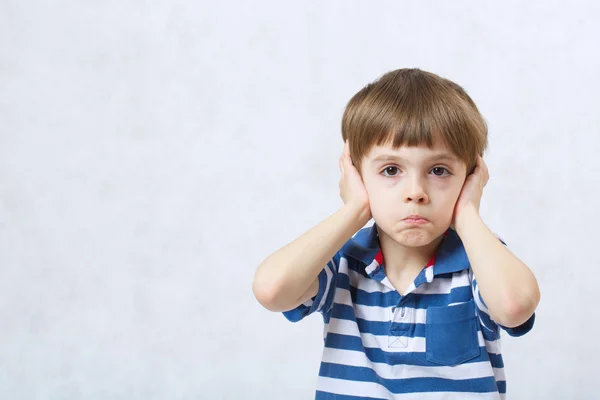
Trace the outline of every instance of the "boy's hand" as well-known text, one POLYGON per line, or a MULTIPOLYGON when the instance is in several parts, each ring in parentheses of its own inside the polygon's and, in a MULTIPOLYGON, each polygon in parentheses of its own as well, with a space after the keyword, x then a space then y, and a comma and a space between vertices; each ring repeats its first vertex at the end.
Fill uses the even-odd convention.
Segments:
POLYGON ((354 165, 351 159, 348 140, 345 141, 343 153, 340 158, 340 162, 341 178, 339 184, 341 198, 346 205, 357 208, 363 211, 368 218, 367 220, 371 220, 371 214, 368 195, 360 174, 354 165))
POLYGON ((467 214, 475 212, 478 216, 483 190, 489 179, 489 174, 487 166, 481 156, 478 156, 476 166, 472 174, 467 177, 455 206, 452 224, 453 229, 460 229, 460 225, 467 214))

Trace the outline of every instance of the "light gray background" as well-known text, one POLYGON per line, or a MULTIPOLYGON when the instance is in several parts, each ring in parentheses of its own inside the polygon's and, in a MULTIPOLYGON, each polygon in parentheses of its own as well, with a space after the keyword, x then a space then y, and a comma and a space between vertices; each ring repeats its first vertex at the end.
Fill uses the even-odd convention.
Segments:
POLYGON ((419 67, 461 83, 478 105, 489 126, 490 150, 485 156, 491 175, 481 207, 484 220, 536 274, 543 294, 534 331, 521 339, 503 338, 510 399, 589 399, 597 395, 599 344, 598 280, 599 171, 600 7, 597 2, 524 1, 482 2, 326 2, 60 1, 0 0, 0 398, 10 399, 311 399, 314 393, 322 345, 322 320, 317 314, 295 325, 259 306, 250 290, 254 271, 264 258, 331 214, 342 205, 338 193, 341 115, 348 99, 363 86, 393 68, 419 67))

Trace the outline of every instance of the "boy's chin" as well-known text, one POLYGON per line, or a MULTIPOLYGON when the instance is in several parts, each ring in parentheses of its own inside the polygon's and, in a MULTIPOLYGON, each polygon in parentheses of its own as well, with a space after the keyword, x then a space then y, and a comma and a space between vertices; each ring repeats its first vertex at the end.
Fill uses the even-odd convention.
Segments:
POLYGON ((441 226, 438 224, 428 223, 421 226, 409 226, 401 222, 400 224, 392 225, 378 224, 379 229, 387 236, 397 243, 406 247, 416 248, 429 245, 437 239, 447 231, 449 226, 441 226))
POLYGON ((397 232, 392 235, 392 239, 401 245, 407 247, 416 248, 425 246, 429 245, 441 236, 445 231, 441 232, 436 232, 438 231, 433 229, 419 228, 410 228, 408 229, 403 229, 397 232))
POLYGON ((404 231, 399 233, 392 238, 399 244, 403 246, 408 247, 416 248, 426 246, 430 244, 436 237, 428 232, 421 230, 412 230, 408 232, 404 231))

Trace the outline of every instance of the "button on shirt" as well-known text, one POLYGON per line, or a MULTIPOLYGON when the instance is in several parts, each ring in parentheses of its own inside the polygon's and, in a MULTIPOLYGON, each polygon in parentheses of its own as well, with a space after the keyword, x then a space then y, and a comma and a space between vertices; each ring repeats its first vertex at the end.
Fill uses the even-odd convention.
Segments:
POLYGON ((296 322, 315 312, 321 313, 324 321, 324 348, 317 383, 316 399, 505 399, 506 383, 500 345, 500 333, 503 329, 511 336, 523 335, 533 328, 535 314, 521 326, 514 328, 502 327, 492 320, 480 294, 462 243, 456 231, 450 229, 446 232, 437 252, 402 296, 386 277, 377 231, 377 225, 373 225, 362 229, 339 250, 319 274, 319 290, 316 296, 292 310, 282 313, 289 321, 296 322))

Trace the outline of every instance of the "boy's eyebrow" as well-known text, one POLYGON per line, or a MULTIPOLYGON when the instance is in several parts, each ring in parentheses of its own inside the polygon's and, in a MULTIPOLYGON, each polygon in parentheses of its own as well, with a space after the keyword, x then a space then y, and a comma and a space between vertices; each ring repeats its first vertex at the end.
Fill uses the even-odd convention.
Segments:
MULTIPOLYGON (((427 157, 427 161, 443 161, 458 162, 457 158, 449 154, 445 153, 438 153, 427 157)), ((373 158, 373 161, 390 161, 403 160, 403 158, 399 156, 391 154, 382 154, 373 158)))

